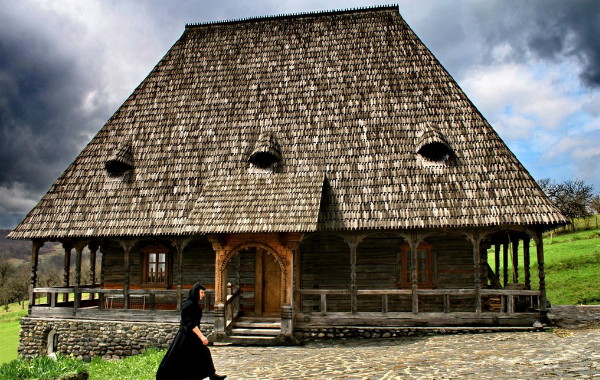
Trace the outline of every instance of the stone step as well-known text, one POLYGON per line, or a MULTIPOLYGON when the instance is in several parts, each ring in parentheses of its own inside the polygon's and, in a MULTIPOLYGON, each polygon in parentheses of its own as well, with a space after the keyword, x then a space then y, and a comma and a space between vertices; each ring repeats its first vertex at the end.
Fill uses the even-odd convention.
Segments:
POLYGON ((266 336, 271 337, 278 336, 281 332, 281 330, 277 328, 242 328, 234 327, 231 331, 232 335, 243 336, 266 336))
POLYGON ((233 324, 235 328, 239 328, 262 329, 281 329, 281 323, 279 322, 264 322, 242 321, 237 321, 233 324))

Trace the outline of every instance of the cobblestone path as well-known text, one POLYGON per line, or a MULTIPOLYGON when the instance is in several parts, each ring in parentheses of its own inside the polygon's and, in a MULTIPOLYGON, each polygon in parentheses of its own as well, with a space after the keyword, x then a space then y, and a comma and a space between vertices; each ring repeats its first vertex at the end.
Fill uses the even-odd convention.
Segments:
POLYGON ((299 347, 249 347, 217 346, 211 348, 217 371, 226 374, 230 380, 247 379, 467 379, 600 379, 600 329, 581 330, 557 330, 549 332, 510 332, 410 337, 383 340, 340 340, 312 343, 299 347))

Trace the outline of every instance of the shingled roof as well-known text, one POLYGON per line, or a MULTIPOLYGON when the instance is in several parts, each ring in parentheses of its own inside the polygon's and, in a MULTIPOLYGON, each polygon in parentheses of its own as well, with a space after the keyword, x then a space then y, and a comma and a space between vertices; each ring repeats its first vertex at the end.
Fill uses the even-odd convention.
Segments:
POLYGON ((192 234, 211 232, 247 232, 370 229, 400 229, 508 225, 554 225, 567 222, 543 194, 539 187, 438 61, 402 19, 396 7, 387 7, 261 18, 187 26, 182 36, 75 160, 10 236, 21 239, 44 238, 192 234), (263 165, 254 165, 250 158, 254 152, 273 156, 263 165), (107 173, 110 163, 118 164, 116 173, 107 173))

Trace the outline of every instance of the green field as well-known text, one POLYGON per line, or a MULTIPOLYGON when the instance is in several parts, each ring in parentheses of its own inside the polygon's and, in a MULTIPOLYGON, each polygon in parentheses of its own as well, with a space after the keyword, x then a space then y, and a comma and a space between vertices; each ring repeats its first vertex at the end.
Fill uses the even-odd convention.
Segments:
POLYGON ((21 310, 20 306, 15 304, 10 307, 7 313, 3 308, 0 314, 0 364, 8 362, 17 358, 18 340, 20 329, 19 319, 26 315, 26 310, 21 310))

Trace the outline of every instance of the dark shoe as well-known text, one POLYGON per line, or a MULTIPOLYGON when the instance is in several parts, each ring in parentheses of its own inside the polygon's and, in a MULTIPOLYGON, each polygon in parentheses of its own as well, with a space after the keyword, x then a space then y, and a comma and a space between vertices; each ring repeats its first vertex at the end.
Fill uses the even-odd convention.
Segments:
POLYGON ((228 377, 225 375, 219 375, 215 373, 214 375, 210 376, 210 380, 222 380, 228 377))

